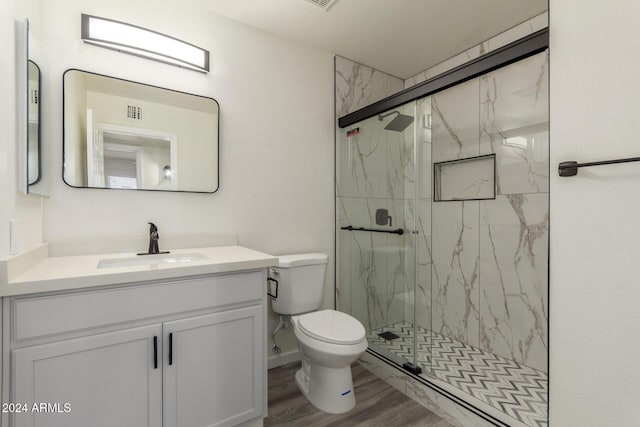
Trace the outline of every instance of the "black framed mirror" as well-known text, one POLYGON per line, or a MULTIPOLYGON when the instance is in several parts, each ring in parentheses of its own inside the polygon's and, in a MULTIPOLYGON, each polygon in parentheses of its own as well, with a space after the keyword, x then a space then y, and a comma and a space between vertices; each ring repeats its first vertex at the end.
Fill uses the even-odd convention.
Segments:
POLYGON ((63 78, 64 144, 63 181, 72 187, 93 188, 214 193, 218 188, 218 153, 219 105, 215 99, 75 69, 65 71, 63 78))
POLYGON ((41 155, 41 84, 42 79, 40 68, 34 61, 28 59, 27 70, 28 82, 27 89, 28 104, 27 123, 27 169, 28 185, 30 186, 39 182, 42 176, 41 155))

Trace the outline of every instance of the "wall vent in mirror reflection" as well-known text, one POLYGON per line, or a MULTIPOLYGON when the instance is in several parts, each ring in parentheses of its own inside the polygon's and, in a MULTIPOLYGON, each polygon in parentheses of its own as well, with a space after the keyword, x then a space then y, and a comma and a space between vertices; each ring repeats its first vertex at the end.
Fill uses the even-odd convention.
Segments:
POLYGON ((138 106, 131 105, 127 105, 127 117, 131 119, 138 120, 142 120, 142 108, 138 106))
POLYGON ((73 187, 199 192, 212 193, 218 189, 219 105, 214 99, 92 73, 71 69, 64 73, 64 182, 73 187))

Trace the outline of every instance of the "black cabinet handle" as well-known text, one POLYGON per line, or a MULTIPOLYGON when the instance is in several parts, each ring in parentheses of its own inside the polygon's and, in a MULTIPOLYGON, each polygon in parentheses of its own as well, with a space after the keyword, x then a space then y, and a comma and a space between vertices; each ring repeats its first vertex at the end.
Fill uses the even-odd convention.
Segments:
POLYGON ((167 364, 172 365, 173 363, 173 333, 169 333, 169 356, 168 354, 169 363, 167 364))
POLYGON ((155 336, 153 337, 154 355, 154 369, 157 369, 158 367, 158 353, 157 336, 155 336))

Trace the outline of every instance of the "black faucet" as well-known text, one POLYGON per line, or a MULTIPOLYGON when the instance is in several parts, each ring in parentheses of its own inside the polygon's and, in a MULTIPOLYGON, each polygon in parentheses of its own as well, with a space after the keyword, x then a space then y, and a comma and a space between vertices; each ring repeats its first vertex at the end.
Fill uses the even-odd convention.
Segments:
POLYGON ((158 242, 159 238, 158 229, 156 225, 152 223, 148 223, 150 226, 150 238, 148 254, 159 254, 159 246, 158 242))
POLYGON ((158 242, 159 238, 158 230, 157 226, 153 223, 149 222, 150 228, 149 232, 150 236, 149 244, 149 248, 147 253, 139 253, 136 255, 144 255, 161 254, 165 254, 170 252, 168 251, 160 251, 158 242))

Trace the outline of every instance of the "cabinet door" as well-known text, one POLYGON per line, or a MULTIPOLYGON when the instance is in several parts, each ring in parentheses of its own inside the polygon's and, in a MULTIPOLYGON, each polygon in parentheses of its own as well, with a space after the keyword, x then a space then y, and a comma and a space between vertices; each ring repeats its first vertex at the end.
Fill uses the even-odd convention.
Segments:
POLYGON ((28 413, 14 414, 12 426, 47 427, 91 426, 96 427, 125 427, 160 426, 162 411, 162 325, 153 325, 24 348, 13 351, 13 378, 14 390, 12 403, 27 403, 28 413), (32 412, 34 403, 55 404, 47 408, 41 407, 46 412, 32 412), (157 368, 154 367, 154 350, 157 346, 157 368), (69 404, 70 411, 65 413, 65 403, 69 404))
POLYGON ((262 325, 262 305, 243 308, 164 323, 165 356, 164 377, 165 407, 164 427, 191 427, 230 426, 262 416, 264 385, 264 349, 262 325))

